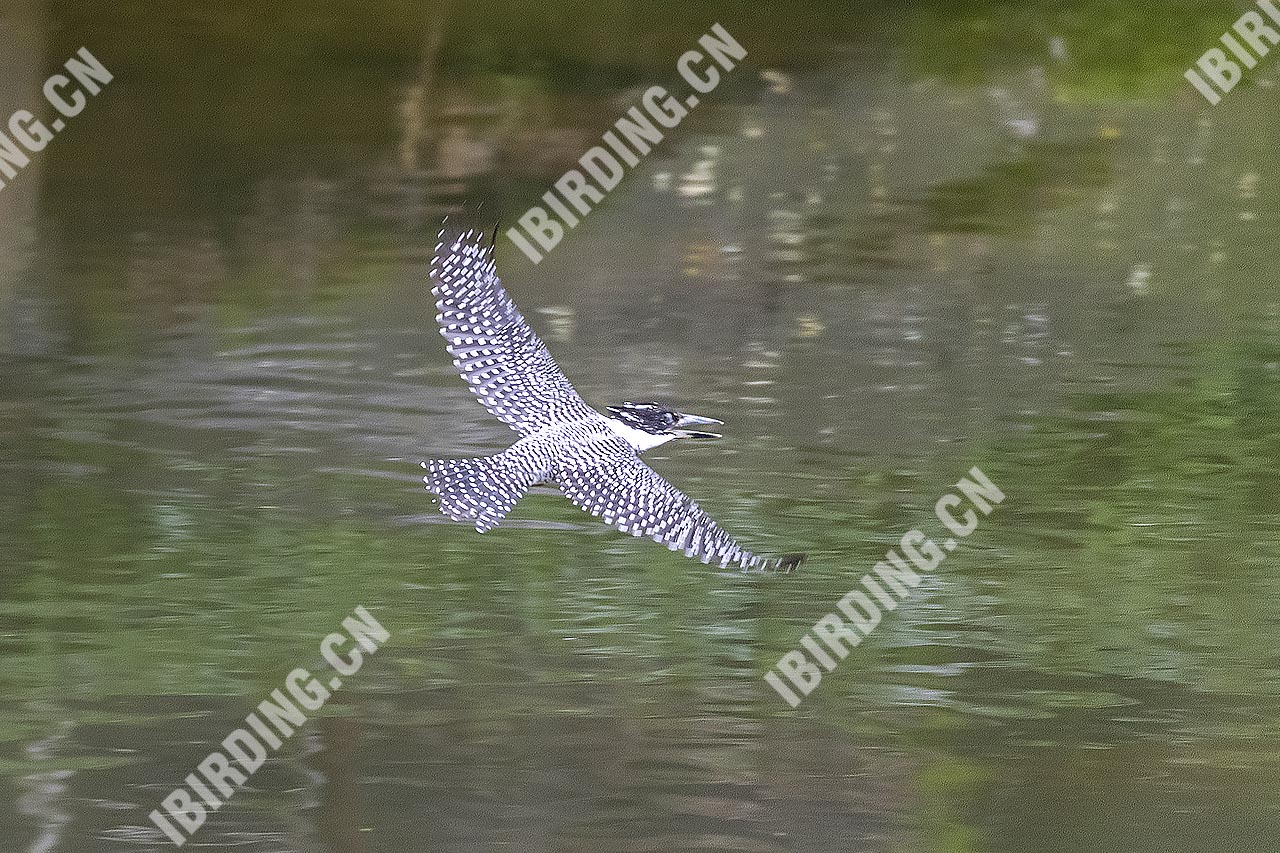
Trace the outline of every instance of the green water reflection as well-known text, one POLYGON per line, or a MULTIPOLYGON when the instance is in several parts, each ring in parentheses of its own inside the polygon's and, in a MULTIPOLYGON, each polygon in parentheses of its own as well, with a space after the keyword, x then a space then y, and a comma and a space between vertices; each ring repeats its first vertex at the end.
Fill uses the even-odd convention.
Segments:
POLYGON ((89 43, 119 79, 0 199, 0 538, 0 838, 16 851, 163 849, 145 815, 293 668, 317 663, 319 640, 362 603, 392 632, 392 641, 196 837, 217 849, 314 851, 527 850, 1273 851, 1280 832, 1280 426, 1280 309, 1271 268, 1278 235, 1275 72, 1264 66, 1215 110, 1197 102, 1180 73, 1239 13, 1221 3, 1173 4, 1165 14, 1094 2, 1053 10, 979 3, 785 9, 695 3, 661 19, 631 4, 452 7, 430 75, 418 68, 435 14, 383 2, 175 12, 151 3, 16 11, 28 39, 7 60, 38 82, 45 62, 89 43), (547 490, 522 502, 510 525, 481 537, 436 515, 413 474, 420 457, 495 452, 510 440, 451 375, 425 289, 425 249, 441 215, 464 204, 514 216, 714 19, 751 50, 751 62, 537 268, 500 243, 508 286, 589 402, 657 396, 726 421, 724 441, 655 451, 654 464, 759 551, 810 553, 800 575, 762 578, 720 574, 599 525, 547 490), (1009 495, 957 552, 794 712, 760 676, 976 463, 1009 495), (417 86, 429 89, 426 131, 410 120, 417 86))

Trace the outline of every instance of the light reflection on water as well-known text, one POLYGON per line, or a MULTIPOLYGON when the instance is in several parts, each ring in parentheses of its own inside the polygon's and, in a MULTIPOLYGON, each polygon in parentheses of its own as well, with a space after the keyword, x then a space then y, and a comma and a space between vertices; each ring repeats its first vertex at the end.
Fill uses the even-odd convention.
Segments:
MULTIPOLYGON (((725 441, 655 451, 652 462, 759 550, 811 552, 801 575, 762 579, 720 575, 600 526, 546 490, 523 503, 509 527, 481 537, 434 514, 413 473, 420 457, 494 452, 510 440, 453 376, 431 321, 423 252, 437 206, 382 188, 283 174, 236 185, 235 203, 207 219, 180 214, 88 240, 44 209, 15 287, 0 411, 5 453, 0 520, 10 552, 0 587, 0 835, 21 850, 155 849, 144 815, 357 603, 371 607, 395 638, 289 747, 199 833, 205 843, 248 850, 656 850, 661 849, 1266 850, 1277 834, 1277 419, 1280 310, 1265 270, 1276 220, 1266 188, 1277 176, 1265 143, 1249 140, 1268 98, 1252 114, 1213 112, 1214 128, 1179 105, 1069 106, 1039 100, 1037 77, 998 96, 933 80, 912 84, 837 62, 829 74, 855 82, 835 89, 802 76, 734 105, 657 158, 535 269, 508 247, 501 259, 509 287, 590 402, 658 396, 726 420, 725 441), (759 675, 975 462, 1010 495, 1003 507, 795 713, 765 689, 759 675)), ((499 172, 474 192, 506 192, 499 172)))

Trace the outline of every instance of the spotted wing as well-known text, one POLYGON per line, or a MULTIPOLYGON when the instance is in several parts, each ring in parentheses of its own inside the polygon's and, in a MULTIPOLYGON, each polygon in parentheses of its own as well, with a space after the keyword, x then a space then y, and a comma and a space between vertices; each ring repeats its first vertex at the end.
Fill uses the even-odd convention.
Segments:
POLYGON ((437 299, 437 321, 459 373, 488 411, 524 436, 558 421, 579 419, 594 414, 565 377, 547 349, 517 309, 497 278, 492 248, 477 231, 467 231, 447 240, 442 230, 431 267, 432 291, 437 299))
POLYGON ((622 531, 637 536, 645 535, 704 563, 715 563, 722 567, 734 565, 742 569, 793 569, 803 558, 799 556, 776 559, 761 558, 743 549, 695 502, 642 462, 628 447, 625 454, 613 454, 615 458, 600 466, 560 471, 557 476, 559 486, 575 505, 607 522, 622 531))

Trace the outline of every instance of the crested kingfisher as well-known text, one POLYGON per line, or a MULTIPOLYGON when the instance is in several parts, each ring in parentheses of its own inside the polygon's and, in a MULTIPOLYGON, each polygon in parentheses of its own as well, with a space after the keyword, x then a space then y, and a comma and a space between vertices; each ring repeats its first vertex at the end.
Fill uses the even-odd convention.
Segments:
POLYGON ((723 423, 717 419, 680 412, 654 402, 625 402, 598 413, 581 398, 506 293, 496 273, 493 240, 486 244, 480 232, 469 230, 447 239, 442 229, 431 263, 432 290, 438 311, 436 318, 456 369, 485 408, 521 436, 507 450, 489 457, 424 461, 426 489, 438 497, 440 511, 454 521, 470 521, 481 534, 498 525, 532 485, 552 482, 579 508, 634 536, 646 536, 703 562, 749 570, 792 570, 804 559, 803 554, 769 559, 745 551, 696 503, 640 460, 639 454, 677 438, 704 439, 721 437, 698 428, 723 423))

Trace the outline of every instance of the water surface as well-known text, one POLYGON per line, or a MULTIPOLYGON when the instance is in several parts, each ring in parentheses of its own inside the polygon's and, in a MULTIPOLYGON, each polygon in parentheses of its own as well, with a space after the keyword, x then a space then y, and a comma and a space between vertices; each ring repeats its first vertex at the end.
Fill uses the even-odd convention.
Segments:
MULTIPOLYGON (((430 235, 447 210, 517 215, 658 71, 515 61, 493 73, 447 53, 434 83, 454 152, 407 163, 400 120, 413 56, 389 59, 354 35, 346 50, 235 70, 238 89, 211 77, 196 92, 225 124, 218 127, 158 82, 142 50, 119 45, 119 78, 45 161, 0 195, 0 835, 7 850, 164 850, 146 815, 295 666, 313 666, 320 640, 360 603, 392 632, 392 641, 190 843, 246 851, 1272 851, 1280 834, 1280 323, 1272 260, 1279 227, 1272 71, 1212 111, 1181 87, 1177 61, 1108 67, 1086 51, 1098 45, 1063 29, 1068 57, 1047 37, 971 46, 972 65, 931 61, 931 39, 986 31, 926 12, 831 33, 785 63, 795 45, 781 36, 536 268, 504 240, 499 266, 524 311, 588 401, 600 406, 638 397, 723 418, 727 437, 660 448, 647 458, 762 553, 808 551, 798 576, 742 576, 711 571, 579 513, 550 489, 523 500, 508 525, 483 536, 445 521, 419 487, 417 461, 428 456, 496 453, 513 435, 490 419, 450 370, 425 278, 430 235), (797 709, 791 711, 760 678, 935 500, 979 464, 1009 496, 922 588, 797 709)), ((35 20, 51 57, 80 19, 35 20)), ((668 68, 678 51, 648 42, 637 65, 668 68)), ((244 20, 220 21, 220 39, 247 39, 244 20)))

